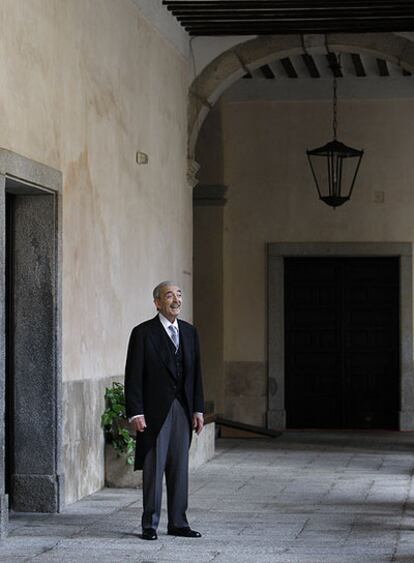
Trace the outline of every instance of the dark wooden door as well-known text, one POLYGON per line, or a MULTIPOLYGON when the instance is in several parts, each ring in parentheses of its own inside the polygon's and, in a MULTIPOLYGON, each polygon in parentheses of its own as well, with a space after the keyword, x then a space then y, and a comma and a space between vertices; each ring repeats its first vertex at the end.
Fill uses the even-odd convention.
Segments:
POLYGON ((286 258, 285 263, 285 359, 287 428, 381 428, 396 429, 398 425, 399 391, 399 258, 286 258))

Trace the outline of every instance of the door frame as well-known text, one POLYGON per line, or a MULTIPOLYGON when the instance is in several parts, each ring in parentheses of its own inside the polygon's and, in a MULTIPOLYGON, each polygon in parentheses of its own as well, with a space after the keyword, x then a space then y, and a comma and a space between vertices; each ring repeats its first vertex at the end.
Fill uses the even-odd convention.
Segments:
POLYGON ((54 200, 54 211, 53 254, 50 265, 52 272, 50 289, 53 302, 53 340, 50 344, 49 353, 52 357, 53 373, 45 389, 48 402, 54 407, 46 412, 39 412, 39 417, 47 417, 47 421, 54 426, 53 439, 46 443, 48 458, 55 460, 47 475, 40 475, 28 468, 25 475, 16 476, 14 485, 18 490, 18 495, 27 505, 21 510, 59 512, 64 504, 64 480, 62 426, 62 204, 62 175, 59 171, 7 150, 0 148, 0 266, 1 270, 0 297, 0 419, 0 502, 0 536, 5 536, 7 531, 9 500, 5 492, 5 461, 4 457, 5 445, 5 390, 6 368, 5 362, 6 344, 6 291, 5 282, 6 260, 6 191, 25 194, 33 192, 49 194, 54 200))
POLYGON ((398 257, 400 265, 399 270, 399 282, 400 302, 399 307, 400 321, 400 383, 399 387, 400 397, 399 430, 414 430, 414 388, 412 359, 413 355, 413 336, 412 253, 412 242, 387 242, 379 243, 373 242, 329 243, 317 242, 315 243, 268 243, 267 248, 268 280, 268 329, 267 333, 268 379, 268 392, 267 425, 269 429, 280 430, 286 428, 285 391, 285 330, 284 307, 285 298, 284 291, 284 258, 292 257, 398 257))

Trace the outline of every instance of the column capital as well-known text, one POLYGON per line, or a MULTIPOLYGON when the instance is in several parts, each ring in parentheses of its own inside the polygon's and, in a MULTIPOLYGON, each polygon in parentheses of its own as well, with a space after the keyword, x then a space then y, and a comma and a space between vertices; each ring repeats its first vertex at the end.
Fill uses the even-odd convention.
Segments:
POLYGON ((190 188, 194 188, 198 183, 197 173, 199 172, 200 168, 200 166, 198 162, 192 159, 188 158, 187 161, 187 180, 190 188))

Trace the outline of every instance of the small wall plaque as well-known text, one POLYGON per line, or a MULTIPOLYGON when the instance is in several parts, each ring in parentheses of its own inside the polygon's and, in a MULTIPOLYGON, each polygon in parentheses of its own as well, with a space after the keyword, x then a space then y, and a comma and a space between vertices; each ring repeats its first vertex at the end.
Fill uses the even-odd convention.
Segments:
POLYGON ((141 165, 148 164, 149 158, 147 154, 143 152, 139 151, 137 151, 136 154, 136 161, 138 165, 141 165))

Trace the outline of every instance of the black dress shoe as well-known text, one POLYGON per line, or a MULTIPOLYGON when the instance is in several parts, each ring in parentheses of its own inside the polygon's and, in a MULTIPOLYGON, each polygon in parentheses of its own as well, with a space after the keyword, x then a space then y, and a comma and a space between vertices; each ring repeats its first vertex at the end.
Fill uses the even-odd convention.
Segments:
POLYGON ((172 535, 176 536, 192 538, 200 538, 202 534, 197 531, 193 530, 189 527, 179 527, 177 528, 169 528, 168 531, 168 535, 172 535))
POLYGON ((142 539, 149 540, 156 540, 157 538, 157 533, 155 529, 151 528, 144 528, 142 532, 142 539))

